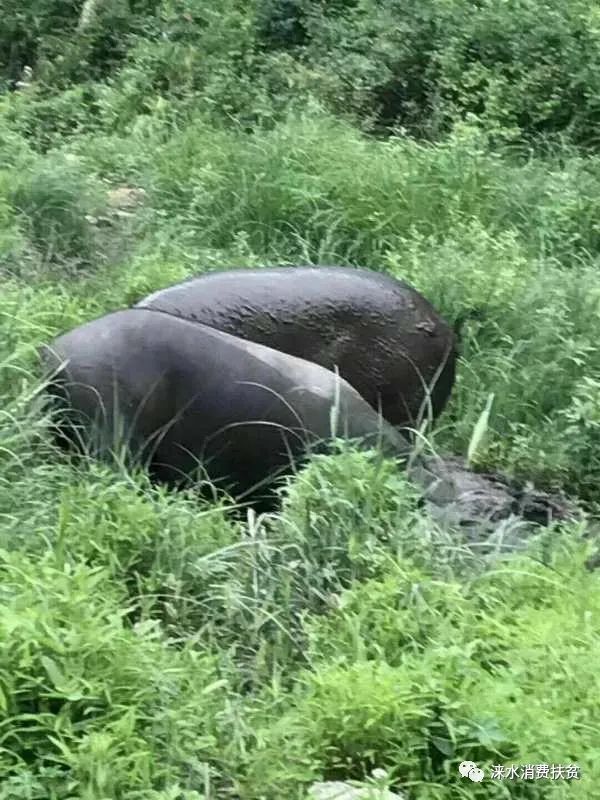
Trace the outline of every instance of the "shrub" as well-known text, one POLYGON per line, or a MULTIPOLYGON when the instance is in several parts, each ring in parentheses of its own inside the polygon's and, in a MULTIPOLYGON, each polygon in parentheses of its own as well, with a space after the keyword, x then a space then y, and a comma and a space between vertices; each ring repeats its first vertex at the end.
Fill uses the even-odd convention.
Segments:
POLYGON ((596 67, 600 54, 600 34, 595 11, 582 1, 566 5, 558 0, 523 0, 505 5, 485 0, 474 5, 466 0, 449 4, 440 0, 406 4, 397 0, 365 0, 324 7, 319 4, 269 4, 270 22, 261 35, 271 44, 293 49, 297 60, 336 75, 335 90, 323 96, 332 110, 374 120, 376 130, 400 125, 419 135, 436 138, 458 121, 473 116, 483 127, 501 139, 527 139, 564 133, 577 143, 594 144, 598 116, 596 67))
POLYGON ((0 771, 3 778, 0 796, 47 798, 76 794, 91 797, 113 796, 132 797, 134 792, 200 785, 203 757, 209 755, 214 744, 210 721, 220 701, 211 687, 217 677, 212 660, 200 656, 191 649, 171 650, 155 624, 148 622, 134 630, 123 624, 127 609, 122 592, 108 583, 106 573, 69 560, 56 560, 49 554, 34 560, 1 552, 0 557, 2 614, 0 656, 1 718, 9 733, 0 758, 0 771))
POLYGON ((581 698, 597 696, 597 674, 593 664, 600 640, 589 623, 597 600, 598 576, 586 573, 583 563, 587 550, 575 530, 564 530, 543 565, 528 558, 512 559, 462 585, 440 578, 405 561, 394 564, 386 577, 356 585, 341 596, 339 606, 326 617, 308 618, 310 668, 302 674, 294 689, 277 698, 280 716, 274 725, 261 709, 255 712, 256 740, 243 779, 244 798, 292 796, 298 784, 317 779, 364 778, 374 766, 387 770, 398 791, 410 790, 429 800, 457 797, 566 797, 567 781, 488 781, 465 788, 457 767, 466 758, 484 767, 488 779, 492 764, 577 763, 584 779, 593 780, 597 770, 595 758, 595 727, 590 725, 581 698), (569 679, 571 669, 578 669, 579 681, 569 679))
POLYGON ((101 188, 90 178, 83 173, 79 165, 58 156, 41 159, 33 164, 30 170, 18 175, 9 193, 9 200, 20 218, 24 231, 45 261, 54 261, 64 259, 74 259, 83 264, 89 264, 96 256, 94 228, 89 218, 102 204, 101 188))

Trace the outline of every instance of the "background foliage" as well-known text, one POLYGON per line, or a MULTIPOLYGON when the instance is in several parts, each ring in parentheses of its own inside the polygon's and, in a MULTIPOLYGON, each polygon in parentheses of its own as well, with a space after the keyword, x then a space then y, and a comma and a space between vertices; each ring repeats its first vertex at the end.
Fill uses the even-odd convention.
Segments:
POLYGON ((312 779, 366 779, 374 766, 388 770, 388 783, 409 799, 593 797, 598 780, 599 576, 584 565, 594 549, 600 470, 600 278, 600 159, 597 148, 600 17, 594 5, 576 0, 422 0, 252 0, 209 4, 195 0, 4 1, 0 35, 0 800, 186 800, 303 798, 312 779), (227 505, 163 491, 121 468, 66 460, 53 451, 38 398, 37 347, 59 332, 206 269, 298 262, 352 264, 390 272, 415 284, 451 322, 473 308, 482 313, 464 326, 459 374, 453 397, 432 438, 435 447, 464 455, 490 394, 493 409, 475 463, 550 487, 561 487, 586 504, 588 522, 551 529, 524 554, 491 563, 433 525, 395 465, 347 450, 316 460, 283 488, 282 511, 269 519, 233 515, 227 505), (483 764, 578 763, 582 781, 465 783, 456 767, 465 758, 483 764))

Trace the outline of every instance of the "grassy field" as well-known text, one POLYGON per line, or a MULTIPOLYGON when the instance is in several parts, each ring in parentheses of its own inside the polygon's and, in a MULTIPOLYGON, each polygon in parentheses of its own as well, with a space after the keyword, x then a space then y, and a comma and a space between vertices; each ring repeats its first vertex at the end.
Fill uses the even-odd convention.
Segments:
POLYGON ((0 800, 301 800, 312 780, 366 780, 375 767, 388 771, 387 784, 410 800, 600 798, 600 677, 600 577, 586 568, 600 495, 600 162, 592 137, 597 115, 590 64, 600 63, 600 27, 584 3, 520 2, 509 16, 486 2, 472 19, 465 3, 424 2, 407 12, 394 2, 337 2, 329 17, 312 2, 223 3, 223 11, 207 11, 204 4, 132 3, 128 14, 108 5, 107 17, 79 39, 65 3, 38 0, 13 7, 14 31, 0 36, 0 77, 8 88, 25 62, 34 66, 34 84, 0 95, 0 800), (458 379, 451 401, 431 439, 436 447, 465 456, 490 396, 492 412, 474 462, 577 498, 590 520, 546 530, 524 553, 489 562, 428 519, 397 466, 351 450, 316 459, 285 487, 280 514, 237 518, 226 505, 152 487, 144 475, 93 463, 71 463, 53 451, 38 398, 37 346, 63 330, 207 268, 302 263, 359 265, 389 272, 416 285, 451 322, 473 308, 482 313, 464 327, 458 379), (578 764, 582 780, 464 780, 456 767, 465 759, 482 765, 578 764), (118 209, 110 192, 125 186, 144 190, 136 207, 118 209), (405 104, 392 113, 388 94, 404 74, 405 104), (477 59, 466 45, 480 43, 477 59))

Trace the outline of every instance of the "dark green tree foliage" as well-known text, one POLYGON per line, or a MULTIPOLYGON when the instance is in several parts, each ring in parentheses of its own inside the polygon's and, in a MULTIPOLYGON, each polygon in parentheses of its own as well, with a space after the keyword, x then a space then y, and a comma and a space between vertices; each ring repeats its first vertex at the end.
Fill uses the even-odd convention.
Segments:
POLYGON ((70 0, 34 0, 24 3, 13 0, 4 0, 0 25, 0 80, 13 86, 20 77, 25 66, 32 67, 36 78, 40 79, 51 89, 64 88, 65 84, 106 77, 124 58, 131 43, 130 38, 134 33, 151 35, 156 26, 151 23, 158 5, 157 0, 94 0, 87 3, 70 0))
POLYGON ((41 42, 47 43, 74 30, 78 18, 76 5, 68 0, 42 0, 38 2, 22 3, 17 0, 6 0, 2 5, 2 19, 0 23, 0 62, 3 81, 17 81, 25 65, 34 66, 38 61, 41 42))
POLYGON ((262 42, 264 49, 286 49, 292 47, 306 45, 308 41, 307 18, 307 12, 309 5, 305 0, 265 0, 257 6, 257 29, 258 39, 262 42))
POLYGON ((449 15, 444 46, 439 48, 437 58, 440 69, 440 90, 445 100, 447 117, 470 112, 480 116, 488 128, 531 138, 542 134, 569 133, 578 144, 591 144, 596 135, 595 130, 599 120, 600 15, 596 5, 577 1, 566 3, 555 0, 513 0, 500 4, 488 0, 475 9, 466 4, 463 13, 449 15))
POLYGON ((313 4, 310 40, 299 59, 326 66, 338 76, 337 111, 350 108, 362 116, 373 115, 382 126, 405 125, 417 133, 437 134, 468 114, 477 115, 488 129, 514 138, 567 132, 579 143, 587 143, 593 138, 598 119, 598 102, 600 74, 600 14, 590 3, 555 0, 512 0, 500 4, 492 0, 446 2, 442 0, 360 0, 341 11, 331 12, 328 4, 313 4))
POLYGON ((194 0, 97 0, 93 6, 59 0, 31 0, 25 4, 5 0, 0 31, 0 82, 14 85, 26 64, 33 68, 37 87, 52 97, 84 82, 91 88, 86 107, 92 120, 100 107, 111 107, 105 123, 128 127, 139 114, 154 113, 157 101, 166 103, 171 114, 203 113, 251 125, 279 118, 289 104, 302 105, 311 96, 333 111, 359 119, 368 130, 385 133, 401 126, 414 135, 435 139, 449 131, 460 119, 474 119, 498 140, 521 141, 560 136, 580 145, 594 144, 599 117, 600 77, 600 11, 583 0, 509 0, 500 4, 492 0, 337 0, 333 3, 322 0, 226 0, 217 6, 194 0))

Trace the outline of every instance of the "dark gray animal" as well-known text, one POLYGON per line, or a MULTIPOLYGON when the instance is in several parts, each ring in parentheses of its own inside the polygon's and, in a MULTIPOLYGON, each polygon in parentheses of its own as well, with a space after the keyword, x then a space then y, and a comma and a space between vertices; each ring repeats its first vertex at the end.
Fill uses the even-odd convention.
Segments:
POLYGON ((330 370, 336 369, 387 421, 396 426, 415 426, 422 416, 437 417, 443 410, 454 384, 457 353, 455 333, 422 295, 406 283, 372 270, 337 267, 266 267, 257 269, 238 269, 206 274, 154 293, 138 302, 136 307, 157 309, 313 362, 330 370), (426 387, 430 387, 430 410, 425 402, 428 394, 426 387))
POLYGON ((301 459, 306 452, 332 438, 331 411, 335 404, 338 414, 337 436, 360 440, 373 447, 379 441, 388 453, 397 456, 407 453, 407 440, 379 416, 350 384, 321 366, 212 328, 157 311, 138 308, 118 311, 82 325, 59 337, 40 351, 47 371, 56 373, 47 390, 61 404, 64 415, 58 431, 63 445, 77 443, 77 435, 89 451, 98 456, 125 443, 127 450, 146 465, 154 478, 172 485, 191 474, 201 463, 214 483, 228 484, 237 496, 249 493, 254 485, 290 468, 290 459, 301 459))
MULTIPOLYGON (((331 410, 337 407, 337 435, 381 447, 386 455, 406 459, 409 442, 374 411, 352 386, 335 374, 316 364, 166 313, 139 308, 115 312, 73 329, 42 349, 42 358, 48 373, 55 373, 47 388, 65 412, 56 433, 63 446, 82 445, 98 457, 124 444, 136 459, 148 466, 151 476, 172 485, 190 476, 201 463, 212 480, 263 509, 272 507, 273 498, 269 491, 252 490, 257 483, 270 481, 331 440, 331 410)), ((563 499, 516 487, 501 476, 476 474, 457 458, 418 458, 410 461, 408 475, 421 492, 428 511, 445 528, 462 528, 472 541, 487 537, 502 521, 518 518, 537 524, 573 516, 563 499)))

